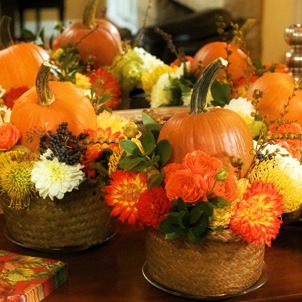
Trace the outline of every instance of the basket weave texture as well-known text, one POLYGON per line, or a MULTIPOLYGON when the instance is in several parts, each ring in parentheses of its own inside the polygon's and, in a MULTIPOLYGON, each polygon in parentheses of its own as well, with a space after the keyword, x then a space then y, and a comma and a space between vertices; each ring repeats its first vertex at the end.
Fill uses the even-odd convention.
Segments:
POLYGON ((55 200, 53 201, 48 198, 45 199, 38 197, 32 199, 28 208, 21 210, 15 210, 9 207, 10 201, 6 194, 2 194, 0 198, 3 209, 6 225, 6 231, 11 239, 27 247, 47 249, 83 248, 95 245, 104 241, 116 231, 116 220, 110 216, 110 209, 100 196, 97 189, 84 181, 78 189, 66 194, 62 200, 55 200))
POLYGON ((212 239, 209 235, 204 242, 199 244, 191 242, 187 239, 181 238, 170 240, 164 238, 164 234, 149 227, 146 231, 146 247, 148 271, 151 277, 159 284, 168 289, 173 290, 188 295, 204 297, 214 297, 239 293, 253 285, 260 277, 262 272, 264 257, 264 245, 256 246, 240 241, 234 241, 232 234, 228 233, 212 239))

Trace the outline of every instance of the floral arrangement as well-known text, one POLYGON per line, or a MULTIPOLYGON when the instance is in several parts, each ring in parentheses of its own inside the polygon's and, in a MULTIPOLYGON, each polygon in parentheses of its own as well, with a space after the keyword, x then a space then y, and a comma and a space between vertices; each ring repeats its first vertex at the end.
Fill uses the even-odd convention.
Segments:
POLYGON ((109 175, 116 169, 118 160, 122 153, 119 141, 128 138, 136 138, 140 136, 140 132, 136 124, 124 117, 105 110, 97 115, 97 129, 87 129, 78 135, 71 133, 66 122, 62 122, 55 131, 40 131, 36 130, 32 133, 39 142, 39 149, 33 151, 19 144, 20 132, 10 121, 11 110, 6 106, 4 101, 5 91, 1 88, 1 95, 0 148, 0 164, 1 176, 0 180, 1 192, 8 195, 11 202, 10 207, 17 209, 23 209, 27 207, 33 197, 38 196, 45 198, 49 198, 54 201, 62 200, 67 192, 79 189, 79 185, 85 181, 90 181, 101 189, 107 182, 109 175))

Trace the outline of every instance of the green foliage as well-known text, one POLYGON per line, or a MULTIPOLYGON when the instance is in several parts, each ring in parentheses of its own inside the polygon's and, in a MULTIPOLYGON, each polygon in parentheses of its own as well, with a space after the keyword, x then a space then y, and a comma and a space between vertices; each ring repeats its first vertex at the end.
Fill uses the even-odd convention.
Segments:
POLYGON ((201 242, 205 239, 208 233, 209 229, 208 225, 213 215, 214 208, 222 208, 227 205, 229 205, 227 201, 220 197, 216 197, 207 202, 198 202, 194 205, 184 203, 184 202, 180 197, 176 202, 176 204, 171 212, 167 214, 166 218, 159 224, 159 229, 166 234, 166 239, 173 239, 185 234, 189 240, 196 243, 201 242))
POLYGON ((214 100, 210 103, 214 106, 218 106, 223 107, 229 103, 231 99, 231 88, 228 84, 219 82, 220 81, 214 80, 211 87, 211 92, 213 99, 214 100))
POLYGON ((153 169, 157 170, 157 172, 149 178, 148 183, 149 188, 150 188, 156 185, 160 185, 164 177, 164 173, 160 170, 169 160, 172 152, 172 148, 170 143, 166 140, 164 140, 157 142, 159 134, 160 129, 160 125, 150 116, 146 113, 144 111, 142 117, 145 133, 141 140, 142 152, 137 144, 130 140, 126 139, 120 141, 120 145, 124 150, 128 154, 120 160, 119 165, 120 168, 126 171, 141 172, 147 172, 153 169))

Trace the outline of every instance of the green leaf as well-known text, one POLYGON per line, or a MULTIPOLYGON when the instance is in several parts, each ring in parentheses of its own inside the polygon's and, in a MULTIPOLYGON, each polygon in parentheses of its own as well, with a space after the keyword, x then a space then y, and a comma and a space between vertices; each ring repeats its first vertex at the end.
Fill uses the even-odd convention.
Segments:
POLYGON ((213 81, 211 88, 211 93, 213 98, 212 105, 215 106, 219 106, 223 107, 229 103, 231 99, 231 87, 228 85, 224 83, 220 83, 219 81, 215 80, 213 81))
POLYGON ((155 152, 156 154, 160 156, 160 160, 159 162, 161 166, 164 166, 169 160, 171 156, 172 152, 172 147, 171 143, 167 140, 163 140, 159 141, 156 147, 155 152))
POLYGON ((214 207, 219 208, 223 208, 229 205, 230 203, 225 199, 221 197, 217 196, 215 197, 210 199, 210 205, 211 203, 214 207))
POLYGON ((199 243, 203 241, 205 239, 206 235, 202 236, 199 236, 195 234, 192 228, 190 228, 187 233, 187 238, 191 241, 195 243, 199 243))
POLYGON ((146 132, 142 140, 142 144, 144 151, 145 155, 149 155, 155 150, 156 146, 156 142, 153 135, 151 131, 146 131, 146 132))
POLYGON ((207 220, 208 222, 213 215, 214 207, 210 202, 199 202, 194 206, 197 208, 201 210, 202 212, 201 218, 204 217, 206 218, 206 222, 207 220))
POLYGON ((180 198, 178 198, 177 203, 177 208, 179 212, 184 210, 187 211, 188 211, 187 206, 184 201, 180 198))
POLYGON ((143 158, 134 156, 135 157, 130 156, 128 157, 126 157, 121 160, 120 159, 119 165, 122 169, 126 171, 130 171, 134 169, 133 168, 137 166, 144 160, 143 158))
POLYGON ((149 177, 148 182, 148 189, 150 189, 156 186, 160 186, 164 178, 164 173, 165 172, 161 171, 157 174, 153 175, 149 177))
POLYGON ((186 229, 187 229, 189 221, 189 215, 187 211, 186 210, 182 210, 184 211, 179 212, 178 219, 178 223, 181 228, 185 230, 186 229))
POLYGON ((142 114, 142 120, 143 124, 147 131, 148 130, 160 130, 160 126, 150 115, 143 111, 142 114))
POLYGON ((170 240, 168 239, 174 239, 179 237, 182 233, 183 232, 179 233, 174 232, 170 233, 166 233, 165 238, 166 239, 170 240))
POLYGON ((126 139, 122 140, 119 143, 124 150, 128 153, 132 155, 139 156, 137 155, 142 155, 142 154, 137 145, 138 144, 136 144, 130 140, 126 139))
POLYGON ((163 232, 167 234, 175 233, 180 234, 184 231, 179 226, 172 222, 176 219, 176 223, 177 221, 177 217, 168 217, 167 215, 166 219, 162 220, 159 225, 159 229, 163 232))
POLYGON ((190 217, 189 221, 190 225, 195 224, 200 218, 203 213, 202 209, 198 207, 193 207, 190 211, 190 217))

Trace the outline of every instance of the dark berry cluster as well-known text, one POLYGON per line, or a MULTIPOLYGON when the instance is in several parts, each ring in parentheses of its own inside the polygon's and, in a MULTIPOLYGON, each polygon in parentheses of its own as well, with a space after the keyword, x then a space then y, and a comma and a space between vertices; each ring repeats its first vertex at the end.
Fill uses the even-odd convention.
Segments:
POLYGON ((41 154, 45 153, 47 149, 50 149, 52 152, 48 159, 51 160, 56 157, 60 162, 64 162, 69 165, 73 165, 79 162, 84 155, 86 151, 86 147, 84 146, 83 141, 87 136, 89 134, 82 133, 77 136, 73 135, 71 131, 68 130, 68 125, 65 121, 58 126, 56 133, 49 131, 43 135, 40 139, 40 152, 41 154))
POLYGON ((262 162, 266 160, 271 160, 273 157, 273 155, 268 153, 269 154, 265 154, 259 151, 258 151, 256 155, 258 160, 260 161, 258 162, 262 162))

